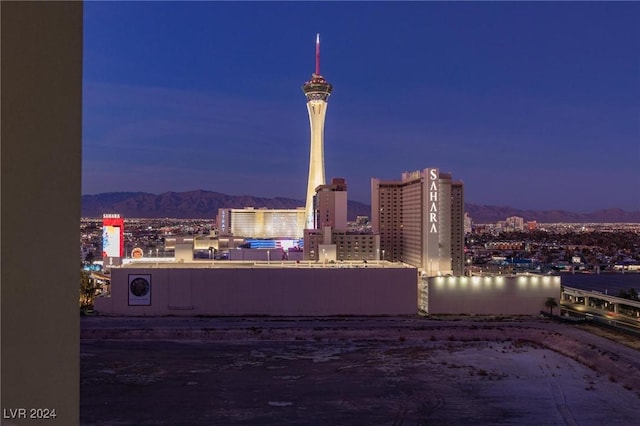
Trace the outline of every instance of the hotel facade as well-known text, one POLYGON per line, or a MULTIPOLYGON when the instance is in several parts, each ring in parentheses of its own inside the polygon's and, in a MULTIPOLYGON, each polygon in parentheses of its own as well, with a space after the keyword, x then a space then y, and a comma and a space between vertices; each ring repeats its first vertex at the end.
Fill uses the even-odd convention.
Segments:
POLYGON ((372 232, 380 235, 380 251, 384 260, 403 262, 416 267, 426 276, 451 275, 464 275, 464 190, 462 182, 452 180, 451 174, 441 172, 436 167, 403 173, 400 180, 382 180, 375 178, 371 179, 372 212, 371 216, 372 232))
POLYGON ((227 208, 218 209, 217 226, 220 236, 225 237, 231 236, 269 239, 274 238, 287 238, 298 239, 303 237, 303 232, 305 224, 305 208, 301 207, 297 209, 272 209, 247 207, 243 209, 227 208))

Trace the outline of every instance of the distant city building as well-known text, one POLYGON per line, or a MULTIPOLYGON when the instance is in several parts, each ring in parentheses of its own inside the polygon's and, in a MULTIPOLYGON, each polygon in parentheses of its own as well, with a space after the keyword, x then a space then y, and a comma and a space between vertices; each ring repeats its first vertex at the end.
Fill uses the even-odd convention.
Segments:
POLYGON ((464 214, 464 231, 465 235, 468 234, 472 233, 473 229, 473 223, 472 219, 466 211, 464 214))
POLYGON ((314 198, 316 203, 315 213, 317 229, 304 229, 304 259, 326 262, 332 261, 357 260, 380 260, 379 241, 379 235, 362 232, 352 232, 347 230, 347 186, 344 178, 334 178, 330 185, 321 185, 316 188, 316 194, 314 198))
POLYGON ((324 149, 324 126, 327 107, 328 105, 327 100, 333 89, 332 85, 328 83, 320 73, 320 42, 318 33, 316 40, 316 67, 311 79, 304 84, 302 88, 306 98, 310 124, 310 144, 309 171, 305 209, 305 228, 310 229, 314 228, 313 205, 313 199, 317 186, 325 184, 324 149))
POLYGON ((416 267, 428 276, 449 274, 460 275, 464 274, 464 202, 462 182, 453 181, 450 174, 442 173, 435 167, 413 172, 403 173, 401 180, 385 181, 376 178, 372 178, 372 232, 380 234, 380 249, 386 260, 401 261, 416 267))
POLYGON ((364 216, 358 215, 360 216, 356 216, 356 219, 355 224, 358 226, 364 226, 368 224, 369 224, 369 218, 368 216, 364 216))
POLYGON ((195 237, 191 235, 172 235, 164 237, 164 251, 174 251, 177 245, 185 244, 189 244, 194 245, 194 241, 195 237))
POLYGON ((530 221, 526 222, 526 229, 529 231, 533 231, 537 230, 537 222, 535 221, 530 221))
POLYGON ((217 226, 220 237, 226 237, 230 236, 250 238, 261 238, 266 239, 285 238, 298 239, 303 237, 303 230, 305 226, 305 208, 301 207, 296 209, 272 209, 247 207, 243 209, 225 208, 218 209, 217 226))
POLYGON ((333 178, 331 184, 321 185, 316 188, 314 216, 315 229, 322 229, 327 226, 337 230, 347 230, 347 186, 344 178, 333 178))
POLYGON ((525 243, 522 241, 493 241, 485 243, 485 249, 508 250, 525 250, 525 243))
POLYGON ((477 234, 484 234, 491 233, 492 228, 490 225, 486 224, 478 224, 474 226, 473 227, 473 232, 477 234))
POLYGON ((508 217, 505 222, 505 225, 504 230, 508 232, 511 232, 524 231, 524 220, 522 217, 512 216, 513 217, 508 217))

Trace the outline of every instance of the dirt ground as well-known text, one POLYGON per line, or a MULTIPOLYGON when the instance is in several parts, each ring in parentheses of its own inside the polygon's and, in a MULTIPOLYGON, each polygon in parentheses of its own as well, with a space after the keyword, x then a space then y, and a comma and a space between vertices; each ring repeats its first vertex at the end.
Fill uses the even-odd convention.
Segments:
POLYGON ((461 424, 572 425, 635 424, 640 406, 640 351, 575 327, 534 318, 487 318, 439 319, 381 317, 296 319, 269 318, 125 319, 99 317, 83 319, 81 349, 81 424, 86 425, 379 425, 457 425, 461 424))
POLYGON ((615 329, 603 328, 602 326, 586 324, 583 323, 578 326, 580 328, 608 339, 622 344, 629 347, 634 348, 640 351, 640 339, 637 335, 633 335, 626 333, 613 330, 615 329))

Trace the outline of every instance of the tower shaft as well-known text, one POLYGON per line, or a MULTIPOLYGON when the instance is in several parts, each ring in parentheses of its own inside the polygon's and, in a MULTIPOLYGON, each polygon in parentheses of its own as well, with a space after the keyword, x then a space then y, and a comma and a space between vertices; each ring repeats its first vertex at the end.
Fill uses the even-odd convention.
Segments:
POLYGON ((305 214, 306 220, 306 229, 310 229, 314 228, 314 206, 313 199, 317 187, 326 184, 324 158, 324 125, 328 103, 323 100, 309 100, 307 104, 310 126, 310 143, 309 172, 307 189, 305 214))

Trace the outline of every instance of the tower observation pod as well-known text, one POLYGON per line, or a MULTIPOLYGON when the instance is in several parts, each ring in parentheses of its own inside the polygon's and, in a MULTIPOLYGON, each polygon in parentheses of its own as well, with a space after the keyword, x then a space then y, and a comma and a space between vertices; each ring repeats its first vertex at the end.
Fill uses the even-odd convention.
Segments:
POLYGON ((333 87, 320 75, 320 45, 319 34, 317 34, 316 41, 316 67, 311 79, 304 84, 302 88, 307 100, 307 107, 309 116, 310 130, 310 145, 309 172, 306 201, 305 218, 305 229, 311 229, 315 228, 314 224, 313 199, 315 192, 317 186, 326 184, 325 179, 324 154, 324 126, 327 107, 327 101, 333 87))

